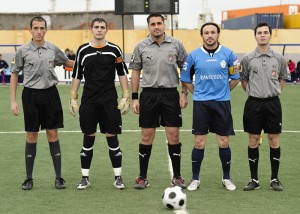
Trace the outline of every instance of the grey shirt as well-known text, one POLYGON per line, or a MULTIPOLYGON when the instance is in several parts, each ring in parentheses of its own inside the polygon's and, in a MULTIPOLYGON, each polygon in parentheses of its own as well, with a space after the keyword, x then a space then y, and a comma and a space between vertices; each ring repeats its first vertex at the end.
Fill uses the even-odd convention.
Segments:
POLYGON ((280 79, 287 80, 287 64, 284 58, 280 53, 269 48, 266 54, 261 53, 257 47, 255 50, 244 55, 241 61, 241 75, 240 80, 248 82, 246 90, 249 96, 260 98, 266 98, 278 96, 281 94, 280 79))
POLYGON ((14 61, 12 71, 17 72, 23 71, 24 77, 23 81, 24 87, 32 88, 37 89, 46 89, 58 83, 58 78, 54 70, 54 66, 60 66, 65 63, 68 59, 64 52, 57 47, 51 43, 45 41, 41 47, 35 46, 31 39, 29 43, 18 48, 14 61))
POLYGON ((159 45, 152 39, 151 35, 139 43, 135 48, 129 65, 129 69, 142 70, 142 78, 141 87, 162 88, 173 88, 179 86, 179 76, 178 72, 177 67, 182 68, 184 62, 187 55, 186 51, 181 42, 176 39, 169 36, 165 34, 165 38, 163 42, 159 45))

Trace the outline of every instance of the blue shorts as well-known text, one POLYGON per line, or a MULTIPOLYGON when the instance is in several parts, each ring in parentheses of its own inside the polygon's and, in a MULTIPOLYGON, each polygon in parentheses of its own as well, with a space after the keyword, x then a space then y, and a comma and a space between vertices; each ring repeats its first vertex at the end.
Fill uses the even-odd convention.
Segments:
POLYGON ((182 127, 182 121, 181 110, 179 100, 179 94, 176 88, 144 88, 140 96, 140 107, 139 126, 143 128, 154 128, 162 126, 167 127, 182 127))
POLYGON ((87 135, 94 134, 97 130, 97 125, 99 124, 101 133, 117 134, 121 134, 122 126, 122 120, 120 110, 117 108, 118 104, 116 99, 112 101, 107 101, 99 103, 82 103, 79 110, 80 118, 80 126, 83 133, 87 135))
POLYGON ((215 133, 221 136, 235 135, 233 127, 233 122, 231 112, 231 106, 230 101, 217 101, 211 100, 213 101, 193 101, 193 128, 192 133, 195 135, 205 135, 210 132, 215 133))

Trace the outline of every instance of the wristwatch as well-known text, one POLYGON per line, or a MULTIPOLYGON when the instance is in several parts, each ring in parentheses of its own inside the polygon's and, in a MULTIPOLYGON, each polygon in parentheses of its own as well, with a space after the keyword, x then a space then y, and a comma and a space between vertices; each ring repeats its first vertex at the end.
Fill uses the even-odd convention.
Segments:
POLYGON ((183 94, 188 95, 188 91, 182 91, 183 94))

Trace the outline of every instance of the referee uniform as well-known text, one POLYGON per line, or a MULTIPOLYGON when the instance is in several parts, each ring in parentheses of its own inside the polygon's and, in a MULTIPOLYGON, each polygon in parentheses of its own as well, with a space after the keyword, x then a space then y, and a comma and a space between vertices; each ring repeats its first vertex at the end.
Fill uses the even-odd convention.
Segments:
POLYGON ((241 62, 242 71, 241 74, 241 81, 248 81, 246 92, 249 96, 246 102, 244 111, 243 122, 245 132, 252 134, 260 134, 263 129, 265 133, 276 134, 281 133, 282 113, 280 101, 278 97, 281 93, 281 89, 279 80, 282 79, 287 80, 287 66, 284 57, 279 53, 269 48, 268 52, 265 54, 260 53, 259 48, 245 55, 241 62))
POLYGON ((160 46, 149 36, 138 44, 135 49, 131 61, 129 65, 129 69, 142 70, 142 80, 140 85, 143 89, 140 96, 140 109, 139 126, 143 128, 153 128, 161 126, 174 127, 182 127, 181 109, 179 105, 179 94, 177 90, 179 83, 179 76, 177 66, 181 69, 187 54, 181 42, 165 34, 165 40, 160 46))
MULTIPOLYGON (((142 70, 142 79, 140 85, 142 88, 139 101, 139 125, 142 129, 142 139, 149 139, 145 145, 142 141, 139 146, 140 173, 136 180, 135 189, 143 189, 149 185, 147 178, 148 163, 151 155, 152 145, 155 134, 156 128, 161 126, 168 127, 174 127, 178 128, 182 126, 182 120, 180 102, 180 97, 177 88, 179 84, 178 66, 181 69, 187 54, 181 42, 165 34, 160 36, 164 38, 160 44, 153 40, 151 33, 147 38, 141 41, 135 48, 128 68, 135 70, 134 72, 142 70), (144 136, 145 130, 149 130, 149 136, 144 136)), ((173 144, 168 143, 168 151, 172 162, 173 174, 172 185, 177 185, 185 188, 180 172, 180 164, 181 142, 173 144)), ((156 24, 162 24, 164 21, 158 13, 153 16, 151 14, 148 19, 148 24, 150 27, 150 22, 156 24)), ((166 134, 169 141, 170 139, 170 129, 166 129, 166 134)), ((179 137, 179 132, 174 139, 179 137)), ((132 97, 133 101, 138 98, 132 97)), ((140 84, 136 82, 133 84, 140 84)))
POLYGON ((35 46, 33 42, 31 41, 26 45, 19 47, 15 57, 13 72, 18 72, 23 71, 24 77, 23 83, 24 87, 22 95, 23 108, 24 112, 25 131, 30 132, 38 132, 40 128, 43 129, 54 129, 63 128, 63 113, 60 98, 56 86, 58 82, 58 78, 54 70, 54 67, 63 65, 68 59, 64 52, 51 43, 45 41, 45 43, 40 47, 35 46))
POLYGON ((262 130, 266 133, 268 133, 268 139, 270 148, 271 176, 271 181, 270 188, 280 192, 282 189, 281 185, 278 179, 278 175, 280 155, 279 136, 282 130, 282 110, 279 96, 281 93, 283 82, 288 79, 287 70, 287 64, 283 56, 270 48, 263 54, 258 47, 253 51, 248 53, 242 58, 241 65, 242 70, 241 75, 241 79, 243 87, 248 95, 244 108, 243 121, 244 131, 249 133, 248 159, 251 175, 251 179, 248 185, 244 187, 245 191, 251 190, 259 188, 258 172, 259 150, 259 136, 262 130))
MULTIPOLYGON (((22 94, 22 98, 24 117, 26 135, 25 160, 27 177, 21 187, 25 190, 29 190, 33 187, 32 177, 34 162, 36 154, 36 146, 38 135, 35 134, 41 129, 46 129, 46 132, 49 143, 50 153, 52 158, 56 176, 55 183, 55 187, 58 189, 65 189, 64 180, 61 176, 61 153, 59 140, 57 134, 57 128, 64 128, 63 119, 63 112, 60 97, 56 85, 58 83, 58 79, 54 69, 55 66, 60 66, 64 64, 71 64, 64 52, 54 45, 44 40, 42 46, 36 46, 32 39, 28 44, 19 47, 14 58, 12 72, 17 73, 23 71, 24 78, 23 81, 24 88, 22 94)), ((42 22, 46 23, 44 19, 40 17, 35 17, 33 20, 36 24, 42 22)), ((17 84, 15 75, 10 87, 16 90, 17 84)), ((41 31, 45 31, 46 27, 41 30, 41 31)), ((12 91, 12 94, 17 92, 12 91)), ((35 29, 31 31, 38 31, 35 29)))

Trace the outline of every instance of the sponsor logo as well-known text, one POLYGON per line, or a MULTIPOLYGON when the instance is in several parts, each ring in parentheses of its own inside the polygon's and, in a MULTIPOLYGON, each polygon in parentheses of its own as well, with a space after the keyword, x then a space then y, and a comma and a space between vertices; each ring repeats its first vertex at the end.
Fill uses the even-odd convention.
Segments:
POLYGON ((251 159, 249 158, 248 160, 254 163, 256 162, 257 158, 253 159, 251 159))
POLYGON ((122 156, 122 152, 118 152, 115 156, 115 157, 122 156))
POLYGON ((81 155, 79 156, 86 157, 88 156, 83 152, 79 154, 81 155))
POLYGON ((143 158, 145 158, 146 154, 143 154, 139 153, 139 155, 143 158))
POLYGON ((217 59, 207 59, 206 62, 213 62, 217 61, 217 59))
POLYGON ((202 80, 210 80, 221 79, 225 78, 221 75, 201 75, 200 78, 202 80))

